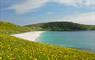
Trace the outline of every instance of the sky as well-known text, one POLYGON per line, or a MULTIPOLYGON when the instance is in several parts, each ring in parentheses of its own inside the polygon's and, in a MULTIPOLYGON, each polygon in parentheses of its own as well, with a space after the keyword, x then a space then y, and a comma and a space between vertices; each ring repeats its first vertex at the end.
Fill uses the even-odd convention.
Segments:
POLYGON ((61 21, 65 21, 77 23, 81 24, 94 25, 95 25, 95 0, 0 0, 0 20, 5 21, 13 22, 14 23, 20 25, 25 25, 39 23, 50 22, 61 21))

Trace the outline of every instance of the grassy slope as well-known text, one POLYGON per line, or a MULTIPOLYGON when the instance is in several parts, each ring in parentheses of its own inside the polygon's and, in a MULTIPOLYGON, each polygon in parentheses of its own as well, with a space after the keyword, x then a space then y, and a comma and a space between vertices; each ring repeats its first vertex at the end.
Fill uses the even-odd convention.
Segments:
POLYGON ((86 52, 73 49, 69 48, 64 48, 52 46, 47 45, 38 43, 36 43, 28 41, 13 37, 6 35, 2 34, 4 35, 0 35, 0 60, 95 60, 95 54, 93 54, 86 52))
POLYGON ((2 22, 2 25, 0 21, 0 60, 83 60, 81 59, 86 60, 95 60, 95 54, 90 53, 86 52, 73 49, 69 48, 62 48, 48 45, 44 44, 37 43, 28 41, 21 39, 10 36, 8 36, 12 33, 17 33, 29 31, 27 29, 23 27, 18 26, 10 23, 2 22), (26 29, 25 31, 22 30, 26 29), (19 32, 16 32, 17 31, 19 32))
POLYGON ((28 28, 16 25, 8 22, 4 22, 0 21, 0 33, 3 34, 7 34, 18 33, 30 31, 28 28))

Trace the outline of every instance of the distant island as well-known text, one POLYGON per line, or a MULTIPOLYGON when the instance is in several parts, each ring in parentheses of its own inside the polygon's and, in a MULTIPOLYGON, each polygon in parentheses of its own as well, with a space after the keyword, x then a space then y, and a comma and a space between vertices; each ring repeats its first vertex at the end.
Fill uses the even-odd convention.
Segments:
POLYGON ((32 30, 43 31, 78 31, 91 30, 95 30, 95 25, 87 25, 81 24, 70 22, 50 22, 46 23, 41 23, 29 25, 24 26, 32 29, 32 30))

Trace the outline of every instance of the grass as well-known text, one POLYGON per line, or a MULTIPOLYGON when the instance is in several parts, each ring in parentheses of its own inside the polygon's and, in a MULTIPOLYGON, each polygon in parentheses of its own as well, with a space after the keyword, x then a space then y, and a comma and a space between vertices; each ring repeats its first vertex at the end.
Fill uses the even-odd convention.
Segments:
POLYGON ((0 60, 95 60, 95 54, 86 52, 85 51, 81 51, 76 49, 67 48, 63 48, 49 45, 43 44, 32 42, 25 40, 21 39, 6 35, 7 34, 2 34, 4 35, 0 35, 0 60))
POLYGON ((7 22, 0 21, 0 34, 10 34, 19 33, 26 32, 30 31, 30 29, 26 27, 24 27, 17 25, 7 22))

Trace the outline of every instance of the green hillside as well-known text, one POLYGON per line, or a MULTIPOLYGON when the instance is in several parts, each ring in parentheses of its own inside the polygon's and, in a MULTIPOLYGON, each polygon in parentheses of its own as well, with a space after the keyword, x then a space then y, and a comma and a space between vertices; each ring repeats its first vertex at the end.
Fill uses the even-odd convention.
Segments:
POLYGON ((79 50, 70 48, 65 48, 54 46, 49 45, 40 43, 33 42, 26 40, 25 40, 11 36, 10 37, 11 32, 12 34, 15 33, 19 33, 23 32, 30 31, 29 29, 16 25, 10 23, 4 22, 0 22, 0 60, 95 60, 95 53, 92 53, 88 52, 79 50), (27 30, 24 30, 25 29, 27 30), (3 33, 5 34, 2 34, 3 33))
POLYGON ((37 43, 32 42, 24 40, 10 36, 6 35, 2 34, 4 35, 0 35, 0 60, 95 60, 95 54, 90 53, 82 51, 76 50, 77 49, 65 48, 57 47, 43 44, 37 43))
POLYGON ((7 34, 18 33, 30 31, 29 28, 24 27, 20 26, 7 22, 0 21, 0 35, 2 33, 3 34, 7 34))
POLYGON ((79 31, 83 30, 81 31, 86 30, 95 30, 95 25, 86 25, 80 24, 69 22, 50 22, 46 23, 41 23, 37 24, 27 25, 25 26, 31 28, 33 30, 37 30, 40 31, 38 30, 49 31, 79 31))

